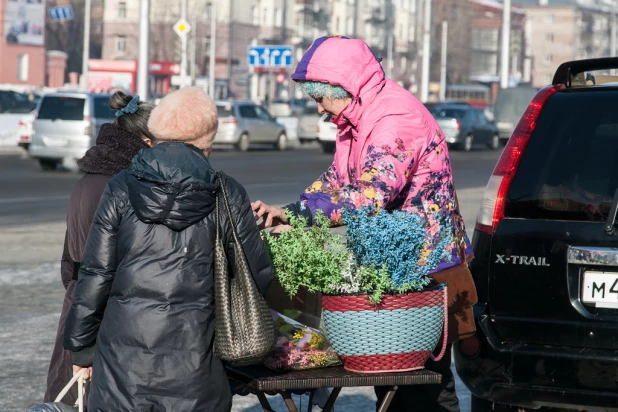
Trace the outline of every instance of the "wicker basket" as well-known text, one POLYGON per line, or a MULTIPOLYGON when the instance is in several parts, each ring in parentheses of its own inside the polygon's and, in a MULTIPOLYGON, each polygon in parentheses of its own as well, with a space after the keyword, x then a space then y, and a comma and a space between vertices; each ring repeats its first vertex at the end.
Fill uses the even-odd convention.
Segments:
POLYGON ((426 361, 432 356, 432 352, 436 347, 442 334, 444 339, 441 353, 435 360, 441 359, 446 349, 446 329, 447 292, 446 287, 398 295, 385 295, 383 301, 378 305, 369 304, 368 295, 358 295, 322 296, 323 318, 326 334, 334 349, 342 358, 346 370, 363 373, 401 372, 424 368, 426 361))

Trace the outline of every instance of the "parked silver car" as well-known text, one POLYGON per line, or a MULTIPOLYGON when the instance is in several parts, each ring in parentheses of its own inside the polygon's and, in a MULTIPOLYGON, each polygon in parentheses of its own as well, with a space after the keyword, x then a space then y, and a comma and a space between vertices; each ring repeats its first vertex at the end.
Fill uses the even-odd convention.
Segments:
POLYGON ((252 102, 242 101, 216 101, 219 120, 219 127, 213 143, 217 145, 232 145, 239 151, 247 151, 251 143, 268 144, 273 144, 277 150, 286 150, 288 141, 284 126, 276 122, 266 109, 252 102))
POLYGON ((317 140, 318 136, 318 124, 322 115, 318 111, 317 104, 312 101, 308 101, 303 109, 303 113, 299 116, 297 136, 301 143, 308 143, 317 140))
POLYGON ((61 163, 69 169, 77 169, 76 163, 95 143, 101 125, 112 121, 114 114, 109 105, 110 94, 94 94, 83 92, 60 92, 47 94, 42 97, 37 107, 33 124, 34 131, 30 147, 30 156, 38 160, 43 170, 53 170, 61 163))

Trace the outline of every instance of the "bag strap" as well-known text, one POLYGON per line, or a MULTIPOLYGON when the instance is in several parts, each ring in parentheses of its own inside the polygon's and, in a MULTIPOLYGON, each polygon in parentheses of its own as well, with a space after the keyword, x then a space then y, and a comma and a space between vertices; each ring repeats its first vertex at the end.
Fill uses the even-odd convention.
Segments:
MULTIPOLYGON (((227 193, 227 190, 225 186, 224 177, 225 175, 221 172, 217 172, 217 176, 219 181, 220 192, 220 196, 222 199, 227 213, 231 223, 233 237, 235 242, 242 247, 242 242, 241 242, 236 229, 236 223, 232 214, 227 193)), ((215 236, 220 236, 219 230, 220 220, 219 200, 219 196, 217 196, 216 204, 216 218, 218 223, 217 226, 217 235, 215 236)))
POLYGON ((77 404, 79 412, 83 412, 84 404, 83 400, 84 388, 84 381, 83 376, 87 370, 84 368, 79 371, 79 372, 75 374, 69 382, 61 391, 54 401, 55 402, 60 402, 77 380, 78 384, 78 397, 77 404))

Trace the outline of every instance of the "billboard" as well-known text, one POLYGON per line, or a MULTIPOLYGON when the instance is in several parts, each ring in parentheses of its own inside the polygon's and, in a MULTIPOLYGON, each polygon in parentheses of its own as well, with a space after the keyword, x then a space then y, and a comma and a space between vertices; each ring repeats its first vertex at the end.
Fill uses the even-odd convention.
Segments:
POLYGON ((0 0, 5 2, 5 10, 4 23, 5 31, 4 35, 7 44, 17 44, 42 46, 44 42, 45 0, 0 0))

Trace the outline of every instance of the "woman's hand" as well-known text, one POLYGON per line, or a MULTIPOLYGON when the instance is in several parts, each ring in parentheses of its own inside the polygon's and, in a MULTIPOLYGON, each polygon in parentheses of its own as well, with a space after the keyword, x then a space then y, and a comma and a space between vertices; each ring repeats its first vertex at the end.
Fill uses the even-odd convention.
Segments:
POLYGON ((293 227, 289 225, 285 225, 283 224, 275 227, 270 233, 273 234, 279 234, 286 231, 293 230, 293 227))
POLYGON ((287 217, 283 208, 273 207, 275 206, 270 206, 259 200, 251 204, 253 210, 256 215, 256 220, 262 217, 263 221, 259 224, 259 228, 262 229, 268 228, 286 223, 287 223, 287 217))
POLYGON ((90 380, 92 376, 92 366, 88 367, 85 368, 77 365, 73 365, 73 375, 77 374, 80 370, 85 369, 86 371, 83 376, 84 381, 90 380))

